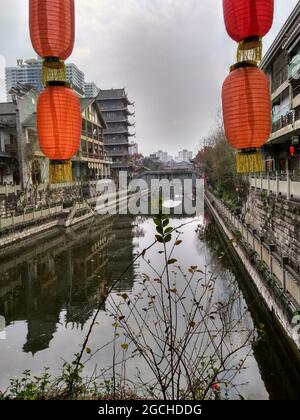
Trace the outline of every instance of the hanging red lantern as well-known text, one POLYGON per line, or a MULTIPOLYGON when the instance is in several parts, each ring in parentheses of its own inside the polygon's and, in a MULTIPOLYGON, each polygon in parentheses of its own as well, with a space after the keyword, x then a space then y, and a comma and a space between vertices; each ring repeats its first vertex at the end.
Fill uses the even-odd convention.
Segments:
POLYGON ((224 18, 227 31, 230 37, 237 42, 253 37, 262 37, 266 35, 272 27, 274 12, 274 0, 223 0, 223 4, 224 18))
POLYGON ((235 148, 240 150, 261 148, 269 137, 271 130, 271 114, 270 91, 269 81, 265 74, 255 66, 251 67, 239 67, 234 69, 224 82, 222 96, 225 133, 229 143, 235 148))
POLYGON ((30 34, 33 47, 37 54, 43 58, 56 58, 61 60, 65 60, 71 55, 74 46, 75 32, 75 9, 74 0, 29 0, 29 12, 30 34))
POLYGON ((295 153, 295 148, 296 147, 292 146, 290 148, 290 156, 293 157, 294 157, 295 153))
POLYGON ((42 152, 51 160, 69 160, 76 154, 79 149, 81 136, 82 120, 79 100, 77 96, 71 89, 64 86, 48 86, 41 94, 38 101, 37 110, 37 125, 39 142, 42 152))

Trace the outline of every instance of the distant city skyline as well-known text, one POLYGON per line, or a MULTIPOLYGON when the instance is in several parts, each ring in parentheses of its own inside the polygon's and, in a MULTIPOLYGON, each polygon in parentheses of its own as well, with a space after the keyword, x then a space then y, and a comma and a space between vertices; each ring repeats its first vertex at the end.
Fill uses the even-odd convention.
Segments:
POLYGON ((168 152, 161 150, 159 150, 150 154, 150 157, 154 157, 164 163, 172 161, 185 162, 192 160, 194 154, 193 151, 191 151, 184 149, 185 150, 176 151, 178 152, 174 154, 176 155, 172 155, 168 152))

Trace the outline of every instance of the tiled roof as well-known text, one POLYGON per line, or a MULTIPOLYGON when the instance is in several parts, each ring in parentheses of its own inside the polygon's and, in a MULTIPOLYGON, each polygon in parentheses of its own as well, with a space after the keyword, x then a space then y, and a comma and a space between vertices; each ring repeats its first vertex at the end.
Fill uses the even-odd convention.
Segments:
POLYGON ((3 114, 15 114, 16 112, 16 104, 15 104, 11 102, 6 102, 8 103, 0 103, 0 115, 3 114))
POLYGON ((126 93, 124 88, 122 89, 118 89, 100 90, 100 91, 97 97, 98 100, 105 100, 118 98, 122 98, 126 97, 126 93))
POLYGON ((29 127, 36 128, 36 113, 31 114, 22 124, 25 127, 29 127))
POLYGON ((82 112, 90 105, 95 101, 95 98, 80 98, 80 100, 81 112, 82 112))

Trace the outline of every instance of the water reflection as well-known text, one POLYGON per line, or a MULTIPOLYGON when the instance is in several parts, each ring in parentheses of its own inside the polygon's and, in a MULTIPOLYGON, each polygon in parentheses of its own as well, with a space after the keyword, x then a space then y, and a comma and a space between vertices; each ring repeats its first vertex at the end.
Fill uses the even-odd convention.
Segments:
MULTIPOLYGON (((0 315, 5 315, 7 326, 7 340, 0 341, 0 388, 4 388, 12 376, 19 375, 26 369, 32 369, 35 374, 40 373, 45 366, 49 366, 55 374, 60 368, 63 360, 71 360, 79 345, 83 341, 93 313, 111 285, 126 270, 113 294, 135 290, 140 279, 139 274, 147 269, 142 261, 134 262, 135 256, 152 243, 155 233, 155 227, 151 219, 124 217, 101 217, 67 231, 58 229, 48 233, 44 239, 34 240, 0 255, 0 315)), ((209 222, 198 219, 186 228, 185 240, 178 257, 186 269, 191 265, 217 265, 219 274, 224 286, 220 290, 220 294, 230 293, 232 284, 238 279, 245 298, 241 300, 241 305, 247 305, 252 313, 247 320, 250 329, 253 321, 257 325, 270 322, 259 308, 257 295, 255 299, 243 287, 243 277, 234 269, 235 263, 226 258, 219 260, 220 253, 224 250, 215 230, 209 222), (204 241, 196 231, 199 224, 208 225, 204 241)), ((268 326, 266 340, 258 347, 253 348, 253 356, 245 379, 250 382, 246 398, 278 398, 293 398, 297 392, 300 380, 292 368, 292 362, 287 353, 282 350, 280 340, 272 328, 268 326)), ((111 319, 106 316, 105 304, 99 316, 99 323, 91 340, 92 349, 110 341, 113 332, 111 319)), ((93 361, 92 371, 96 362, 103 367, 111 363, 111 353, 107 351, 93 361)), ((149 256, 155 262, 158 257, 157 250, 151 250, 149 256)), ((179 225, 182 221, 176 220, 173 225, 179 225)), ((234 316, 238 308, 231 308, 234 316)))
MULTIPOLYGON (((122 273, 123 266, 132 260, 134 247, 133 240, 134 230, 128 230, 132 223, 131 219, 125 217, 117 223, 113 230, 114 218, 98 219, 96 223, 72 229, 66 232, 56 231, 51 238, 41 242, 39 246, 2 256, 0 260, 0 312, 5 318, 8 327, 17 321, 27 321, 27 337, 22 349, 26 353, 34 354, 48 348, 59 323, 82 328, 90 318, 105 294, 110 282, 122 273), (59 316, 64 311, 63 319, 59 316)), ((133 267, 123 278, 118 286, 121 290, 133 288, 133 267)))

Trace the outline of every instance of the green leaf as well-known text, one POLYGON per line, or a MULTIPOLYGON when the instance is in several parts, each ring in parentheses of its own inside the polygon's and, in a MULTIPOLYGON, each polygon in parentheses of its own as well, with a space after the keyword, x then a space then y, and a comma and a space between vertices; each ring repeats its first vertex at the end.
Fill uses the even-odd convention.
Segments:
POLYGON ((91 349, 90 348, 86 348, 86 352, 87 354, 91 354, 91 349))
POLYGON ((162 226, 157 226, 157 228, 156 229, 159 234, 163 235, 164 231, 162 226))
POLYGON ((128 346, 129 348, 128 344, 125 343, 121 345, 121 348, 126 351, 127 349, 128 351, 128 346))
POLYGON ((162 223, 161 219, 157 218, 156 219, 155 217, 154 222, 157 226, 161 226, 162 224, 162 223))
POLYGON ((164 243, 163 238, 159 235, 154 236, 156 237, 156 239, 159 243, 163 243, 163 241, 164 243))
MULTIPOLYGON (((168 226, 170 221, 169 222, 169 218, 167 218, 163 220, 163 227, 167 227, 168 226)), ((166 217, 168 217, 167 215, 166 217)))
POLYGON ((171 241, 172 237, 171 235, 167 235, 164 239, 164 242, 167 243, 171 241))
POLYGON ((177 263, 177 259, 171 259, 168 261, 168 265, 171 265, 177 263))
POLYGON ((166 234, 173 232, 174 229, 172 227, 168 227, 165 231, 165 235, 166 234))
POLYGON ((177 240, 175 243, 176 246, 179 246, 182 242, 182 240, 177 240))

